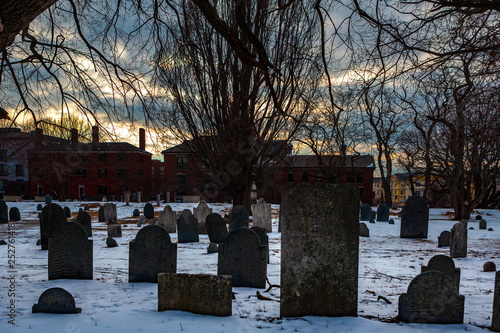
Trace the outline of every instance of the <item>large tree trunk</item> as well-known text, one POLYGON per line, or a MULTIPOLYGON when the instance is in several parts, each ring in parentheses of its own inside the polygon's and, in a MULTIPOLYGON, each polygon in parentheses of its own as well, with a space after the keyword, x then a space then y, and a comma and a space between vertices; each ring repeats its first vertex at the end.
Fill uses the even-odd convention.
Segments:
POLYGON ((251 183, 243 188, 234 192, 233 193, 233 206, 240 205, 244 206, 247 210, 250 215, 251 215, 251 183))

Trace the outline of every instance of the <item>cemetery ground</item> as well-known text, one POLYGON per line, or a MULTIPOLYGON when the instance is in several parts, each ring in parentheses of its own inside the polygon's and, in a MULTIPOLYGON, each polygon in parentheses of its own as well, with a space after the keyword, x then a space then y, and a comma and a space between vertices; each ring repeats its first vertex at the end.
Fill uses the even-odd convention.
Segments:
MULTIPOLYGON (((465 296, 464 324, 444 325, 409 324, 396 322, 399 295, 406 292, 408 285, 433 256, 439 254, 449 255, 449 247, 437 248, 437 238, 442 231, 451 229, 454 223, 446 214, 447 209, 431 209, 428 239, 400 239, 400 220, 392 210, 393 225, 386 222, 366 223, 370 231, 370 238, 360 237, 358 305, 358 317, 321 317, 279 318, 279 304, 280 288, 233 288, 232 317, 213 317, 178 311, 158 312, 157 283, 128 283, 129 243, 138 233, 137 217, 132 218, 133 210, 137 208, 143 213, 144 204, 131 203, 129 207, 117 202, 118 222, 122 224, 123 237, 115 238, 119 246, 110 249, 106 245, 106 224, 97 222, 97 209, 103 203, 89 203, 92 218, 93 246, 93 280, 48 280, 47 265, 48 251, 43 251, 36 245, 40 232, 35 202, 8 203, 8 207, 18 206, 22 221, 15 223, 14 232, 8 235, 8 224, 0 224, 0 239, 15 239, 15 274, 9 274, 7 246, 0 246, 2 272, 0 282, 0 332, 135 332, 139 331, 198 332, 256 332, 260 331, 325 332, 454 332, 464 331, 486 332, 491 320, 495 272, 483 272, 483 264, 490 260, 500 266, 500 210, 476 210, 471 218, 480 213, 493 231, 479 230, 479 221, 471 220, 467 226, 475 228, 468 231, 468 257, 454 259, 456 267, 461 268, 460 294, 465 296), (32 313, 32 307, 45 289, 62 287, 74 296, 77 307, 81 308, 81 314, 58 314, 32 313), (9 303, 15 299, 15 326, 9 323, 9 303), (14 276, 14 296, 10 291, 12 287, 12 276, 14 276), (268 300, 257 298, 257 291, 268 300)), ((200 235, 200 243, 178 243, 177 273, 217 274, 217 253, 207 255, 208 235, 200 235)), ((279 206, 272 205, 273 232, 269 234, 270 258, 267 276, 271 284, 280 285, 280 235, 277 231, 279 206)), ((77 202, 55 202, 70 209, 74 218, 84 204, 77 202)), ((230 212, 230 204, 208 204, 214 211, 222 214, 230 212)), ((198 204, 171 204, 174 211, 191 210, 198 204)), ((155 207, 156 219, 166 204, 162 203, 162 207, 155 207)), ((170 233, 172 242, 177 242, 177 233, 170 233)))

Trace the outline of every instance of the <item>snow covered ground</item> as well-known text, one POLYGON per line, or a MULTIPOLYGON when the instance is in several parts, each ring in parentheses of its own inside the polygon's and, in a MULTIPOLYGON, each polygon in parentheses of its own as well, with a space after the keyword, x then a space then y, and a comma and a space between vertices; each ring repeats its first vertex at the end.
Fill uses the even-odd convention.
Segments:
MULTIPOLYGON (((7 203, 9 207, 16 206, 21 210, 22 222, 16 223, 14 235, 16 256, 15 297, 8 296, 10 288, 7 246, 0 246, 1 275, 0 284, 0 332, 160 332, 256 332, 260 331, 321 332, 453 332, 464 331, 485 332, 491 321, 495 272, 482 272, 483 263, 490 260, 500 266, 500 210, 480 210, 474 214, 480 213, 494 231, 479 230, 477 221, 470 222, 468 258, 455 259, 456 266, 461 269, 460 293, 465 296, 465 308, 464 325, 431 325, 395 323, 391 319, 397 315, 399 295, 405 292, 412 278, 420 273, 420 269, 435 254, 449 254, 449 248, 437 248, 437 238, 441 231, 450 229, 454 223, 445 214, 447 209, 432 209, 427 240, 399 239, 400 220, 394 215, 395 225, 384 223, 368 224, 371 238, 360 238, 358 317, 308 317, 279 319, 279 302, 257 300, 256 291, 272 299, 279 299, 279 289, 275 288, 266 293, 264 289, 244 288, 233 288, 237 298, 233 302, 233 315, 229 317, 216 317, 199 315, 178 311, 157 312, 157 285, 152 283, 128 283, 128 244, 137 234, 136 218, 131 218, 133 209, 138 208, 143 211, 144 204, 127 206, 118 202, 118 217, 123 226, 123 237, 117 238, 118 248, 108 248, 105 243, 107 235, 105 223, 97 223, 98 202, 90 210, 93 217, 94 280, 48 280, 47 267, 47 251, 43 251, 35 244, 39 238, 39 227, 35 202, 7 203), (64 315, 32 313, 32 307, 42 292, 51 287, 62 287, 71 293, 83 313, 64 315), (8 309, 11 299, 15 299, 16 309, 15 325, 9 324, 8 309), (385 297, 391 304, 381 300, 377 301, 379 295, 385 297)), ((207 235, 200 235, 200 243, 178 244, 178 273, 217 273, 217 254, 205 254, 209 241, 207 235)), ((279 206, 273 205, 273 233, 269 233, 271 257, 267 276, 272 284, 280 284, 280 235, 277 231, 279 206)), ((226 204, 208 204, 217 212, 229 212, 230 206, 226 204)), ((83 203, 65 202, 59 204, 70 208, 75 215, 83 203)), ((171 204, 174 210, 192 209, 196 204, 171 204)), ((7 224, 0 224, 0 239, 8 240, 7 224)), ((172 241, 176 243, 177 235, 171 234, 172 241)), ((156 215, 165 205, 155 208, 156 215)))

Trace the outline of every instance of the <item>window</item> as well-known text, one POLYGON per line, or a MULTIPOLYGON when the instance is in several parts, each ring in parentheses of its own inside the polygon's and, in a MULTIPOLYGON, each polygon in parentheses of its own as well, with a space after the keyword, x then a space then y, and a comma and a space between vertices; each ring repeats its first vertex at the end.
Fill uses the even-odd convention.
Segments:
POLYGON ((17 164, 16 167, 16 177, 23 177, 24 175, 24 169, 22 164, 17 164))
POLYGON ((404 195, 404 191, 402 189, 400 192, 400 195, 404 195))
POLYGON ((421 183, 422 182, 415 182, 415 186, 418 187, 422 186, 421 183))
POLYGON ((290 182, 294 182, 294 173, 290 171, 289 170, 288 175, 287 181, 290 182))
POLYGON ((86 176, 86 169, 76 169, 76 176, 81 178, 85 178, 86 176))
POLYGON ((126 178, 127 178, 127 170, 125 169, 118 169, 118 174, 117 172, 118 177, 123 179, 126 178))
POLYGON ((186 187, 187 181, 187 175, 185 174, 181 174, 176 176, 177 180, 177 194, 180 195, 186 195, 187 193, 186 187))
POLYGON ((356 176, 356 182, 359 183, 363 183, 364 179, 364 172, 362 171, 357 171, 356 176))
POLYGON ((332 183, 337 183, 337 174, 333 171, 330 172, 330 173, 332 181, 332 183))
POLYGON ((107 169, 97 169, 97 177, 100 178, 106 178, 107 176, 107 169))
POLYGON ((7 159, 7 151, 3 149, 0 149, 0 161, 6 161, 7 159))
POLYGON ((143 162, 144 158, 144 156, 140 155, 139 158, 139 162, 143 162))
POLYGON ((6 176, 7 174, 7 165, 4 164, 0 164, 0 176, 6 176))
POLYGON ((163 172, 164 171, 164 167, 161 166, 160 168, 160 172, 163 172))
POLYGON ((37 192, 38 196, 43 196, 43 187, 41 185, 37 185, 37 192))
POLYGON ((308 171, 303 171, 302 173, 301 182, 307 182, 309 181, 308 176, 308 174, 309 176, 308 171))
POLYGON ((187 157, 177 157, 177 169, 187 169, 187 157))
POLYGON ((404 182, 401 182, 400 185, 400 187, 404 187, 404 182))
POLYGON ((316 174, 316 182, 322 182, 322 173, 321 171, 317 171, 316 174))
POLYGON ((347 174, 347 183, 354 183, 354 172, 352 171, 348 171, 347 174))
POLYGON ((2 180, 0 180, 0 191, 4 191, 5 189, 4 185, 4 181, 2 180))
POLYGON ((107 194, 107 186, 101 185, 99 185, 97 191, 98 189, 98 193, 99 195, 103 195, 107 194))
POLYGON ((106 162, 107 160, 107 155, 105 154, 99 154, 97 157, 97 161, 102 162, 106 162))
POLYGON ((154 169, 156 168, 152 167, 151 170, 152 168, 152 174, 154 174, 154 169))

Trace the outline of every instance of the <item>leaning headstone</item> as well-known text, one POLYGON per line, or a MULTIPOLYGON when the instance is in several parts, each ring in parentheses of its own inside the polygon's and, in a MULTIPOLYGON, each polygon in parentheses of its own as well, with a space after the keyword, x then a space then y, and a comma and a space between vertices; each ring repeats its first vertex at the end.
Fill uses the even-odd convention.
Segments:
POLYGON ((162 227, 170 233, 175 233, 176 231, 176 227, 177 221, 176 214, 172 209, 170 205, 166 205, 162 212, 160 212, 160 217, 157 221, 157 225, 161 226, 162 227))
POLYGON ((92 237, 92 233, 91 218, 89 214, 85 211, 80 211, 78 214, 76 221, 76 222, 82 226, 87 234, 88 237, 92 237))
POLYGON ((117 247, 118 245, 115 239, 114 239, 110 237, 109 236, 106 240, 106 245, 111 248, 113 247, 117 247))
POLYGON ((140 211, 138 209, 134 209, 132 216, 133 217, 139 217, 140 215, 140 211))
POLYGON ((253 220, 253 227, 260 227, 264 228, 268 232, 272 232, 272 223, 271 204, 267 204, 263 198, 260 198, 257 203, 252 205, 251 208, 253 220))
POLYGON ((258 235, 252 230, 245 228, 239 228, 229 233, 226 243, 219 244, 218 263, 218 275, 228 275, 232 276, 232 285, 235 287, 245 287, 264 288, 266 284, 267 264, 267 247, 262 245, 258 235))
POLYGON ((156 225, 148 225, 141 229, 137 234, 135 239, 129 243, 129 282, 149 282, 158 283, 158 273, 176 273, 177 261, 177 244, 173 244, 167 231, 161 227, 156 225))
POLYGON ((48 193, 45 197, 45 203, 47 204, 52 203, 52 198, 48 193))
POLYGON ((463 323, 464 307, 464 296, 458 294, 455 284, 451 278, 444 273, 437 271, 428 271, 417 276, 413 279, 408 288, 407 293, 402 294, 399 299, 399 314, 398 319, 403 322, 414 323, 439 324, 458 324, 463 323))
POLYGON ((488 229, 487 228, 487 223, 483 218, 481 221, 480 219, 479 225, 479 229, 484 230, 488 229))
POLYGON ((201 200, 198 205, 197 207, 193 208, 193 213, 194 217, 198 220, 199 229, 199 233, 202 234, 206 234, 207 232, 205 227, 206 217, 213 212, 212 208, 209 208, 205 201, 201 200))
POLYGON ((144 209, 144 216, 148 219, 154 219, 154 208, 152 204, 148 202, 145 206, 144 209))
POLYGON ((450 246, 450 232, 448 231, 443 231, 438 238, 438 247, 441 247, 450 246))
POLYGON ((177 220, 178 243, 199 242, 198 223, 197 219, 193 216, 190 210, 185 209, 177 220))
POLYGON ((43 208, 44 207, 40 204, 38 204, 37 207, 37 211, 41 211, 43 208))
POLYGON ((267 261, 265 262, 269 263, 270 256, 269 249, 269 237, 268 237, 266 229, 261 227, 253 227, 249 229, 252 230, 259 236, 259 237, 261 244, 262 245, 267 247, 267 261))
POLYGON ((372 210, 370 205, 365 203, 365 204, 362 205, 361 212, 360 221, 370 221, 371 218, 372 220, 372 210))
POLYGON ((21 219, 19 209, 16 207, 12 207, 9 211, 9 221, 20 221, 21 219))
POLYGON ((7 245, 7 242, 6 241, 2 239, 1 241, 0 239, 0 245, 7 245))
POLYGON ((248 228, 249 224, 249 215, 245 207, 240 205, 236 205, 238 206, 234 206, 230 214, 229 215, 229 232, 231 232, 239 228, 248 228))
POLYGON ((414 195, 409 197, 406 202, 401 212, 401 219, 400 238, 427 238, 428 230, 429 212, 429 208, 424 197, 414 195))
POLYGON ((104 208, 105 207, 101 206, 98 211, 98 222, 104 222, 106 221, 104 215, 104 208))
POLYGON ((359 223, 359 236, 362 237, 370 237, 369 232, 369 230, 367 226, 364 222, 360 222, 362 223, 359 223))
POLYGON ((458 293, 459 289, 460 281, 460 276, 461 272, 459 268, 456 268, 453 259, 445 255, 434 255, 429 261, 427 266, 421 266, 421 273, 428 272, 426 271, 436 270, 444 273, 452 279, 455 284, 457 293, 458 293))
POLYGON ((77 223, 65 222, 54 231, 53 237, 49 239, 48 254, 48 272, 49 280, 58 279, 93 279, 93 245, 92 240, 88 240, 87 234, 81 225, 77 223))
POLYGON ((311 315, 326 316, 357 316, 358 292, 359 216, 359 189, 353 184, 295 184, 286 186, 283 191, 282 207, 281 282, 281 296, 280 317, 290 317, 311 315))
POLYGON ((217 276, 202 274, 176 274, 160 273, 158 277, 158 311, 172 310, 192 312, 197 314, 217 316, 231 316, 232 312, 232 289, 230 276, 217 276))
POLYGON ((0 199, 0 223, 7 223, 9 222, 8 213, 8 208, 4 200, 0 199))
POLYGON ((459 222, 454 225, 451 230, 450 235, 450 258, 456 258, 467 257, 467 230, 463 223, 459 222))
POLYGON ((105 222, 110 224, 117 223, 117 209, 116 204, 112 203, 107 203, 102 207, 103 211, 104 219, 105 222))
POLYGON ((40 217, 40 228, 41 242, 42 250, 47 250, 48 248, 49 239, 53 234, 56 229, 61 225, 67 222, 63 209, 58 205, 54 203, 48 203, 42 210, 40 217))
POLYGON ((218 253, 218 244, 216 243, 210 243, 208 247, 207 248, 207 254, 218 253))
POLYGON ((486 272, 495 272, 496 270, 496 264, 494 262, 488 261, 490 262, 485 262, 483 265, 483 271, 486 272))
POLYGON ((148 222, 147 221, 147 220, 145 216, 143 215, 141 215, 138 220, 137 222, 137 226, 140 227, 148 222))
POLYGON ((381 203, 377 209, 376 217, 377 215, 376 221, 382 221, 386 222, 389 221, 389 208, 387 204, 385 203, 381 203))
POLYGON ((51 288, 44 291, 40 296, 38 300, 38 303, 33 305, 32 309, 32 313, 44 313, 67 314, 72 314, 81 313, 81 308, 77 308, 75 305, 75 301, 73 297, 69 292, 62 288, 51 288))
POLYGON ((210 213, 206 218, 205 226, 206 226, 207 233, 211 243, 217 243, 215 244, 225 243, 227 239, 228 235, 228 231, 224 219, 217 213, 210 213))
POLYGON ((112 238, 115 237, 122 237, 122 228, 121 224, 111 224, 107 225, 107 235, 112 238))
POLYGON ((500 332, 500 271, 497 271, 495 275, 494 297, 493 304, 493 309, 491 327, 491 331, 498 332, 500 332))
POLYGON ((71 209, 70 211, 69 207, 65 206, 63 209, 63 210, 65 214, 66 218, 71 218, 71 209))

